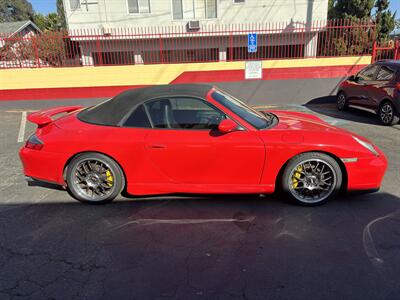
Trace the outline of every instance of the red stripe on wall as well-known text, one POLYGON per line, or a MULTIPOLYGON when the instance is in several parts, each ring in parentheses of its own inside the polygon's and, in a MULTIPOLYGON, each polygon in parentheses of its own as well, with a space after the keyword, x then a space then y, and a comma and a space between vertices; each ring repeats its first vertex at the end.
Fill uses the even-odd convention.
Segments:
MULTIPOLYGON (((114 86, 92 87, 49 88, 28 89, 8 90, 0 90, 0 101, 13 100, 43 100, 89 98, 96 98, 111 97, 127 89, 143 87, 142 86, 114 86)), ((263 80, 307 79, 314 78, 334 78, 346 76, 357 72, 366 65, 356 65, 354 66, 338 66, 316 67, 283 68, 263 69, 263 80)), ((205 71, 185 72, 172 81, 171 84, 183 83, 206 82, 221 82, 244 81, 244 70, 224 70, 220 71, 205 71)))
MULTIPOLYGON (((356 73, 366 65, 356 65, 354 66, 338 66, 316 67, 283 68, 263 69, 263 76, 262 80, 273 80, 296 79, 325 78, 333 78, 345 76, 356 73)), ((220 82, 241 81, 245 80, 245 74, 244 70, 230 70, 228 71, 207 71, 185 72, 183 73, 173 81, 170 83, 181 83, 204 82, 220 82)))

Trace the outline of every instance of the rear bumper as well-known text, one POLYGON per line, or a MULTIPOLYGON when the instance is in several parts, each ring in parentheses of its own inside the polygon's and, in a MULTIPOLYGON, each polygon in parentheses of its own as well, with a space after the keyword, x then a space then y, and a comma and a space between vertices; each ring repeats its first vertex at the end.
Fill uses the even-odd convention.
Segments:
POLYGON ((63 173, 64 165, 66 160, 61 154, 57 153, 48 152, 41 150, 33 150, 24 147, 20 149, 19 154, 23 167, 24 174, 28 180, 33 179, 57 184, 62 185, 66 184, 63 177, 63 173))
POLYGON ((347 171, 348 178, 347 191, 365 191, 369 190, 373 191, 379 190, 382 181, 387 168, 387 160, 384 154, 381 151, 379 157, 375 156, 359 158, 356 162, 352 162, 344 163, 347 171))

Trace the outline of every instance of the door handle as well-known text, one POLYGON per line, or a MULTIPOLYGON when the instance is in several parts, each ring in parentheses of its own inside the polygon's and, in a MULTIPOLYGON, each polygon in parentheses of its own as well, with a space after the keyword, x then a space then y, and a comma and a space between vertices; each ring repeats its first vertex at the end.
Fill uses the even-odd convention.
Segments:
POLYGON ((164 145, 158 144, 154 144, 156 145, 150 145, 150 148, 155 149, 163 149, 167 147, 164 145))

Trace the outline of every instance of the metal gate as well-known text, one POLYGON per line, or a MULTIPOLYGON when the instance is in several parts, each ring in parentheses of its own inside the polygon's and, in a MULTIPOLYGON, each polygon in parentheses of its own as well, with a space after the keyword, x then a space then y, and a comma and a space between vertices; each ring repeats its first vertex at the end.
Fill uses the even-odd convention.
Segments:
POLYGON ((400 41, 396 40, 398 41, 393 41, 381 42, 379 43, 375 41, 373 45, 372 58, 372 63, 379 60, 400 60, 400 41))

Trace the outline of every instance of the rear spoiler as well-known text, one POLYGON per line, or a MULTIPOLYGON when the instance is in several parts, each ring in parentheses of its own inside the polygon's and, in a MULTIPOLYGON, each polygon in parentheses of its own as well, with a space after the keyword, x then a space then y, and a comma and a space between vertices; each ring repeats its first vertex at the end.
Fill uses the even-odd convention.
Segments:
POLYGON ((31 122, 36 124, 40 127, 49 124, 54 121, 50 117, 63 113, 69 113, 83 108, 83 106, 65 106, 63 107, 58 107, 40 111, 32 113, 33 114, 28 115, 27 119, 31 122))

